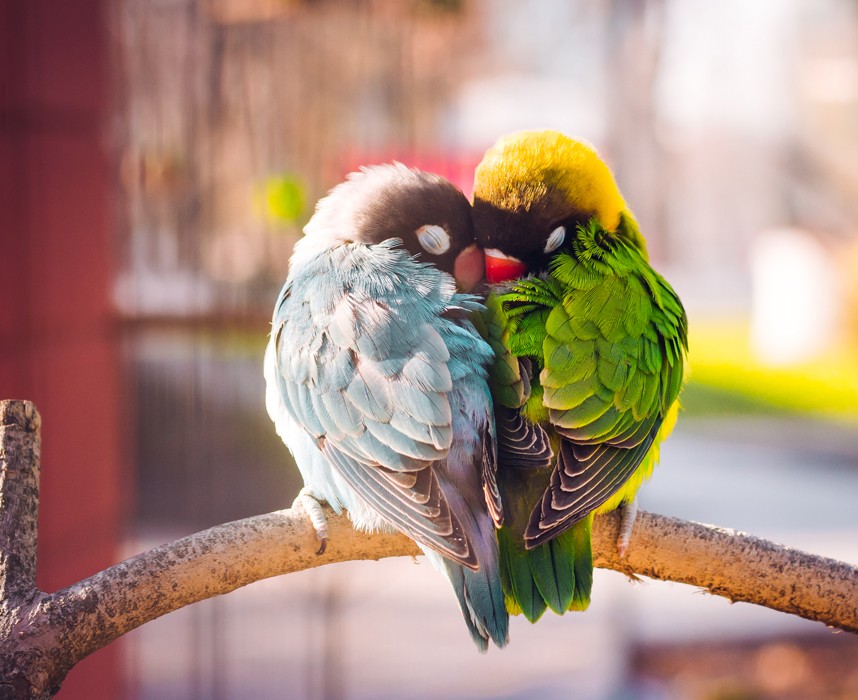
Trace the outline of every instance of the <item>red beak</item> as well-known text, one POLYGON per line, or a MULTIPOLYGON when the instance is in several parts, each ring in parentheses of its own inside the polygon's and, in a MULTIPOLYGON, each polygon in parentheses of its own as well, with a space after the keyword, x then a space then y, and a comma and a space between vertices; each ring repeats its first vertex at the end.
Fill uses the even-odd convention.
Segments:
POLYGON ((505 255, 496 249, 487 249, 484 251, 486 276, 488 283, 496 283, 509 281, 524 276, 527 271, 527 266, 521 261, 514 257, 505 255))

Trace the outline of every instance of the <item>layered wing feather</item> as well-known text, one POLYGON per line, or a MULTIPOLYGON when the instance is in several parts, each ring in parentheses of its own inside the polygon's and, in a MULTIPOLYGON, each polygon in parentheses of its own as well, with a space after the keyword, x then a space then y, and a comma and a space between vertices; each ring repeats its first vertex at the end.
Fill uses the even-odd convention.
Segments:
POLYGON ((481 316, 478 330, 488 342, 493 352, 493 362, 489 370, 490 383, 495 403, 495 419, 497 435, 497 459, 502 468, 519 468, 536 469, 550 467, 554 455, 547 434, 541 426, 524 418, 519 409, 525 405, 531 394, 532 363, 526 352, 515 355, 509 345, 515 342, 498 294, 492 293, 486 298, 485 311, 481 316))

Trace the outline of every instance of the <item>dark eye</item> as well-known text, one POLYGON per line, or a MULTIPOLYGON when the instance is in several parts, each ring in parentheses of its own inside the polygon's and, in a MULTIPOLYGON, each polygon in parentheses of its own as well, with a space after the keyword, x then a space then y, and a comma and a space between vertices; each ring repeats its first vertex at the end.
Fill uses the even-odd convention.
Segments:
POLYGON ((544 253, 549 253, 560 247, 565 240, 566 230, 565 226, 561 225, 554 229, 547 239, 544 249, 544 253))
POLYGON ((438 225, 426 225, 417 229, 416 234, 419 243, 424 250, 435 255, 440 255, 446 252, 450 247, 450 239, 449 235, 445 229, 438 225))

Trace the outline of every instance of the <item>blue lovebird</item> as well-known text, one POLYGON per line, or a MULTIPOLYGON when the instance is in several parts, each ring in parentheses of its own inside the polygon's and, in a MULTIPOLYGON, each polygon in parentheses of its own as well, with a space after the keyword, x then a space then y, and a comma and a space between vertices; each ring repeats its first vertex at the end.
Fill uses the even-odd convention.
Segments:
POLYGON ((508 642, 508 620, 499 573, 496 528, 503 520, 495 476, 496 464, 492 403, 486 372, 494 354, 469 321, 471 312, 483 309, 476 297, 456 292, 456 280, 467 290, 481 278, 482 252, 474 245, 469 203, 459 189, 441 177, 393 164, 369 167, 351 175, 317 204, 316 210, 292 256, 289 273, 274 310, 271 336, 265 356, 266 405, 277 431, 294 456, 306 485, 298 497, 312 518, 323 552, 328 533, 318 501, 324 500, 338 513, 345 507, 355 527, 363 531, 398 530, 411 537, 452 584, 472 638, 480 650, 486 650, 490 638, 499 648, 508 642))

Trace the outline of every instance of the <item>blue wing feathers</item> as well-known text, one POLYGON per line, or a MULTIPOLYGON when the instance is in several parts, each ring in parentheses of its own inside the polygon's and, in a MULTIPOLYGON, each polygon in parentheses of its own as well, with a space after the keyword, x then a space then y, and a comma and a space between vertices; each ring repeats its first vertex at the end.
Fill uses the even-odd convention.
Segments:
POLYGON ((414 440, 433 445, 444 454, 450 446, 452 437, 452 430, 449 425, 437 426, 412 420, 408 414, 395 412, 389 424, 395 429, 414 440))
POLYGON ((419 422, 434 426, 445 426, 450 425, 452 417, 449 401, 446 395, 435 393, 423 393, 413 386, 405 385, 400 385, 397 395, 397 404, 402 413, 406 414, 419 422))
POLYGON ((302 469, 306 480, 319 479, 317 490, 345 506, 357 526, 367 529, 392 525, 416 540, 432 557, 443 556, 441 568, 451 580, 473 639, 483 650, 490 637, 501 647, 506 643, 508 620, 499 579, 494 523, 502 521, 503 511, 497 495, 495 446, 490 420, 492 409, 486 369, 494 354, 467 318, 467 313, 484 308, 475 296, 457 294, 451 277, 413 259, 393 241, 371 246, 357 244, 338 246, 293 268, 275 307, 272 342, 278 392, 284 414, 314 440, 318 457, 306 458, 310 447, 302 437, 298 447, 306 460, 302 469))
POLYGON ((329 416, 333 419, 336 429, 325 434, 327 439, 342 439, 347 436, 354 438, 359 436, 362 431, 361 417, 355 408, 345 401, 341 392, 336 391, 321 392, 320 396, 329 416))
POLYGON ((427 353, 420 351, 407 361, 402 369, 402 376, 407 382, 416 386, 424 392, 448 392, 452 390, 452 380, 450 371, 446 363, 438 363, 427 353))
POLYGON ((398 430, 390 423, 381 423, 369 420, 366 425, 368 432, 381 442, 389 446, 398 453, 412 458, 424 460, 435 460, 443 457, 446 452, 445 448, 438 448, 431 444, 416 440, 398 430))
POLYGON ((434 268, 414 261, 394 241, 374 246, 343 245, 306 261, 300 268, 292 270, 276 307, 274 319, 278 384, 287 414, 314 438, 362 498, 411 535, 453 558, 464 556, 457 545, 442 545, 443 537, 453 537, 455 516, 439 511, 441 495, 435 483, 432 497, 418 488, 428 488, 426 465, 447 458, 452 442, 452 413, 450 397, 455 382, 469 375, 483 378, 492 352, 467 321, 444 317, 448 310, 481 308, 475 297, 457 294, 451 278, 434 268), (423 522, 441 516, 441 523, 423 522))
POLYGON ((362 366, 358 364, 351 382, 346 390, 344 395, 357 410, 367 419, 383 422, 391 420, 393 412, 392 402, 386 388, 382 389, 377 384, 376 377, 368 365, 362 366))
MULTIPOLYGON (((352 353, 345 350, 341 350, 332 354, 330 362, 320 368, 324 374, 326 387, 330 390, 342 391, 348 387, 354 375, 355 370, 355 366, 352 353)), ((317 364, 315 362, 306 364, 312 364, 318 368, 317 364)), ((330 353, 324 353, 325 356, 330 353)))

